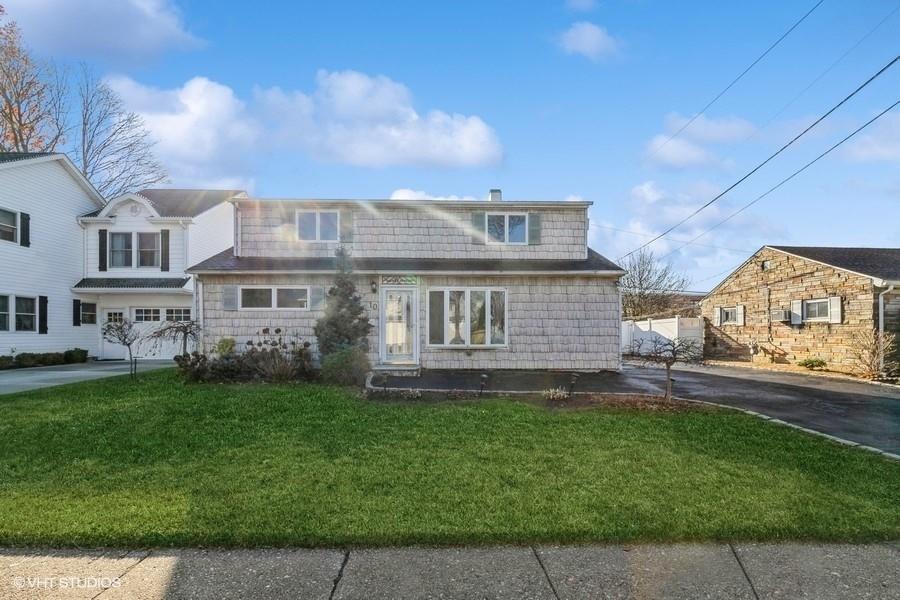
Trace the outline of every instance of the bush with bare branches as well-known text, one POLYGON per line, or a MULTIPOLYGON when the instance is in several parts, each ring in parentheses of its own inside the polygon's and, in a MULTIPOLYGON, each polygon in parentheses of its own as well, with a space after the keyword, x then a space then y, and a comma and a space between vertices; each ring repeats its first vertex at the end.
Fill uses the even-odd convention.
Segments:
POLYGON ((875 379, 890 374, 898 369, 898 364, 894 359, 897 347, 897 336, 890 332, 880 332, 874 329, 865 329, 854 333, 850 339, 849 350, 855 374, 868 379, 875 379))
POLYGON ((671 371, 674 364, 678 362, 689 363, 698 363, 702 361, 702 346, 697 340, 685 338, 669 339, 659 336, 649 339, 634 340, 630 354, 632 358, 646 365, 664 365, 666 373, 665 401, 672 401, 672 380, 671 371))

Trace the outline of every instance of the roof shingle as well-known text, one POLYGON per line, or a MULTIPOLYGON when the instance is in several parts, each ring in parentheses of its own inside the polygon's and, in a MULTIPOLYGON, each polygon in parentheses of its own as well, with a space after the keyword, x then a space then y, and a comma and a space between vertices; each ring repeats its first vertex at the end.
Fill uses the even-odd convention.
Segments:
POLYGON ((780 246, 768 246, 771 248, 832 266, 841 269, 876 278, 888 280, 900 280, 900 248, 820 247, 780 246))
POLYGON ((103 289, 112 288, 135 289, 181 289, 189 280, 189 278, 84 278, 77 283, 73 288, 80 289, 103 289))

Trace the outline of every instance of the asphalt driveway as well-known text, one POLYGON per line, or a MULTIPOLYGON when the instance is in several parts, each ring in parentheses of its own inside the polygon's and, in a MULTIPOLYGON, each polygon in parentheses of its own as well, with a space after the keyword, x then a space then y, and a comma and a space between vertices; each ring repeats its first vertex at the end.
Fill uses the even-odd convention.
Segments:
MULTIPOLYGON (((708 401, 754 411, 800 426, 900 455, 900 388, 819 376, 719 366, 685 367, 677 368, 673 378, 675 396, 708 401)), ((574 388, 581 391, 661 394, 666 383, 663 369, 626 365, 621 372, 580 374, 574 388)), ((569 387, 572 378, 570 373, 538 371, 495 371, 488 374, 485 390, 499 391, 539 391, 556 387, 569 387)), ((481 384, 481 372, 426 371, 419 377, 390 377, 387 384, 391 387, 478 390, 481 384)))
MULTIPOLYGON (((128 373, 128 363, 124 361, 90 361, 85 363, 18 369, 0 370, 0 395, 22 392, 35 389, 119 375, 128 373)), ((174 362, 170 360, 139 360, 137 372, 141 372, 174 366, 174 362)))

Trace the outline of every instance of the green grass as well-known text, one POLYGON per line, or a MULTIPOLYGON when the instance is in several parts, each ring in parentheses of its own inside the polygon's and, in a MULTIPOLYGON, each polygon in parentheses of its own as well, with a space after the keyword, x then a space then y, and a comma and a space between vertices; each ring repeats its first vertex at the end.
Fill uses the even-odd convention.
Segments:
POLYGON ((144 374, 134 383, 116 378, 0 397, 0 545, 371 545, 742 539, 876 540, 900 538, 900 463, 731 411, 695 410, 663 414, 611 409, 551 410, 514 400, 455 403, 388 404, 361 400, 343 390, 324 386, 182 386, 170 370, 144 374))

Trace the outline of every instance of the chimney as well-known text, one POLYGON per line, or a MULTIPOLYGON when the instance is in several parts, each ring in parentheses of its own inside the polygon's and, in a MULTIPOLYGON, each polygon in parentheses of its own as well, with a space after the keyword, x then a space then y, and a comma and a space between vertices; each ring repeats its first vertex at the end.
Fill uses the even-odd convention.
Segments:
POLYGON ((492 202, 498 202, 502 201, 502 193, 501 189, 490 189, 489 194, 489 200, 492 202))

